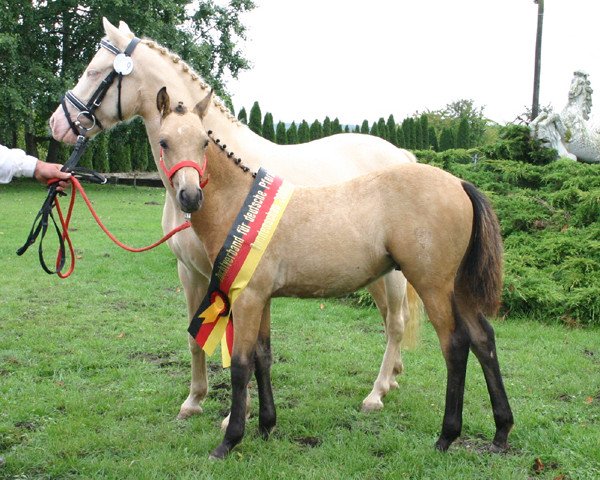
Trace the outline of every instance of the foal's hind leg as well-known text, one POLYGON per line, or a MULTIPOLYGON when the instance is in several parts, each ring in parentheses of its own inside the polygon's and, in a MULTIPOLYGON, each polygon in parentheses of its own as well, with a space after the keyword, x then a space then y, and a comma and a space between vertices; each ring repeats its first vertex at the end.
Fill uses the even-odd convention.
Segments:
POLYGON ((467 329, 471 342, 471 349, 478 359, 482 367, 492 406, 496 429, 493 445, 494 449, 498 451, 506 450, 508 446, 507 439, 514 422, 512 413, 501 376, 495 343, 495 336, 493 328, 483 315, 477 312, 475 308, 468 305, 460 305, 460 301, 457 302, 459 314, 467 329))
POLYGON ((470 340, 465 326, 456 315, 451 301, 452 295, 452 287, 430 290, 424 294, 420 293, 430 320, 436 330, 447 367, 447 378, 445 408, 441 434, 435 445, 438 450, 446 451, 454 440, 460 435, 462 427, 462 414, 466 371, 470 340))
POLYGON ((382 361, 378 376, 369 395, 363 400, 362 410, 366 412, 380 410, 384 405, 382 401, 383 397, 392 389, 399 388, 395 376, 403 372, 403 366, 401 354, 401 343, 409 312, 407 296, 407 280, 400 272, 391 272, 383 278, 383 286, 381 281, 373 284, 369 290, 373 296, 381 314, 384 318, 387 341, 386 348, 382 361))

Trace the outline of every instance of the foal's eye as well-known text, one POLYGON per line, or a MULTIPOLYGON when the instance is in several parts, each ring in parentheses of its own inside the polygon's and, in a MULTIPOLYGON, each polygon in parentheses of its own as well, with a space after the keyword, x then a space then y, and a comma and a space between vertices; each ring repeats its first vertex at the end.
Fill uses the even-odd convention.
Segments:
POLYGON ((163 149, 167 149, 168 147, 168 145, 166 141, 165 140, 161 140, 160 139, 159 144, 163 149))

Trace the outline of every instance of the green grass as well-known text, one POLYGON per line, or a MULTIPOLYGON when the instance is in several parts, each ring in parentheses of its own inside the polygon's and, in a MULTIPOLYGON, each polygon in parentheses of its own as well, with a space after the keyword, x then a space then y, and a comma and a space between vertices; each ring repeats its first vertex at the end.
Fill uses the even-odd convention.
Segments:
MULTIPOLYGON (((406 372, 400 379, 400 388, 387 395, 383 412, 364 414, 358 410, 376 375, 384 348, 382 324, 375 311, 334 300, 320 301, 277 299, 273 304, 274 391, 279 423, 268 442, 258 436, 256 414, 248 422, 246 436, 227 461, 210 462, 207 455, 221 440, 219 424, 229 407, 229 377, 219 366, 218 355, 210 359, 210 391, 202 415, 180 422, 175 417, 188 389, 189 375, 185 305, 176 274, 174 258, 165 246, 144 254, 124 253, 106 239, 81 207, 75 214, 73 237, 79 258, 75 275, 64 281, 41 272, 35 250, 19 258, 13 252, 21 245, 45 193, 37 186, 24 181, 0 188, 0 264, 2 268, 2 297, 0 307, 0 455, 7 461, 0 469, 0 478, 37 479, 89 478, 180 479, 274 478, 347 479, 424 478, 527 479, 594 479, 600 477, 600 347, 598 329, 575 329, 512 318, 494 322, 501 364, 516 423, 509 452, 499 455, 485 451, 495 430, 481 370, 472 356, 468 367, 463 434, 445 455, 432 449, 439 432, 444 405, 445 368, 433 329, 426 323, 418 349, 404 353, 406 372), (535 474, 533 466, 538 457, 546 468, 535 474)), ((125 242, 138 246, 159 238, 163 190, 120 187, 89 187, 90 196, 110 229, 125 242)), ((54 254, 49 242, 47 249, 49 261, 54 254)))

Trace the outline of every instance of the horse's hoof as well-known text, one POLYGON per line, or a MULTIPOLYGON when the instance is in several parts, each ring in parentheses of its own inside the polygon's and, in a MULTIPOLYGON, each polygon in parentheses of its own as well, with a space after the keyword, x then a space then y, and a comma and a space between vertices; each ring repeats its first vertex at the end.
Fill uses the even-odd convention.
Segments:
POLYGON ((184 420, 192 416, 200 414, 204 411, 202 409, 200 406, 188 407, 184 407, 182 406, 178 415, 177 414, 177 419, 180 420, 184 420))
POLYGON ((382 410, 384 407, 383 401, 379 400, 365 400, 362 404, 361 411, 364 413, 368 413, 382 410))

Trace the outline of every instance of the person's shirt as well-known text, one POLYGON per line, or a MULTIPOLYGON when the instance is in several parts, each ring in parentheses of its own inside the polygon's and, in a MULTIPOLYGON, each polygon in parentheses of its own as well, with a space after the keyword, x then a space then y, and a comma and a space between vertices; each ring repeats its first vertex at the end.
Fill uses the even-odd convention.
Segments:
POLYGON ((23 150, 17 149, 11 149, 0 144, 0 183, 9 183, 13 177, 33 177, 37 161, 35 157, 27 155, 23 150))

